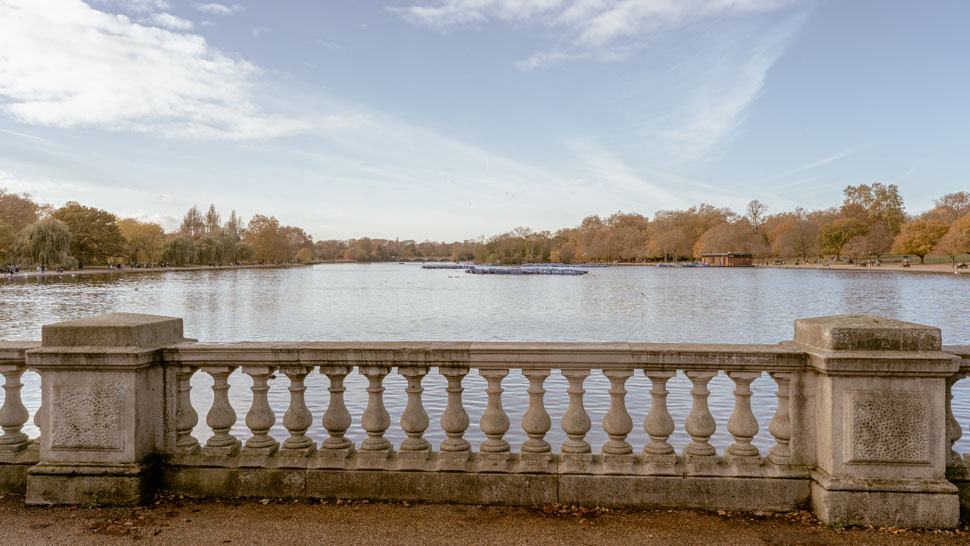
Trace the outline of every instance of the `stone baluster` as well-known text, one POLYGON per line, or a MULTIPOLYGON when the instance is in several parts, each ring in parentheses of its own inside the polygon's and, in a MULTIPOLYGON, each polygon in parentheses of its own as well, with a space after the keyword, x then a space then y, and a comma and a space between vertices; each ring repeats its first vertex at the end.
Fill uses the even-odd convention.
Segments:
POLYGON ((963 433, 960 424, 955 418, 952 411, 952 398, 953 400, 952 388, 955 383, 967 375, 960 373, 946 378, 945 397, 946 425, 946 435, 948 452, 946 460, 947 476, 951 479, 968 477, 968 468, 960 454, 953 448, 954 444, 962 437, 963 433))
POLYGON ((330 384, 328 390, 330 394, 328 406, 322 418, 322 424, 328 432, 328 437, 322 442, 318 454, 318 462, 315 466, 319 468, 346 468, 347 460, 355 450, 353 442, 344 436, 353 421, 344 401, 344 380, 351 370, 350 366, 321 366, 320 372, 328 377, 330 384))
POLYGON ((628 473, 632 468, 634 460, 632 446, 625 440, 633 427, 633 422, 626 408, 625 401, 626 394, 625 383, 633 374, 633 370, 604 370, 604 374, 609 380, 611 385, 609 392, 611 399, 609 408, 603 420, 603 428, 610 439, 603 445, 602 450, 604 469, 610 473, 628 473))
POLYGON ((567 440, 560 446, 564 460, 568 456, 588 454, 586 460, 587 465, 591 457, 591 445, 584 439, 591 427, 591 420, 584 407, 583 399, 585 392, 583 385, 585 378, 591 374, 590 369, 566 369, 561 372, 569 383, 567 391, 569 398, 569 403, 561 421, 563 430, 567 436, 567 440))
POLYGON ((708 406, 708 397, 710 393, 707 387, 710 380, 717 375, 718 371, 686 371, 686 375, 693 384, 691 392, 692 398, 692 406, 684 427, 692 440, 684 449, 688 464, 699 465, 708 465, 716 463, 716 449, 708 442, 716 429, 716 423, 708 406))
POLYGON ((28 451, 40 453, 40 446, 43 440, 44 432, 44 398, 43 394, 44 390, 44 378, 37 370, 31 369, 30 371, 37 373, 40 378, 40 389, 41 395, 40 400, 40 404, 34 413, 34 417, 31 421, 37 429, 37 437, 32 440, 27 448, 28 451))
POLYGON ((790 440, 791 436, 791 423, 789 409, 789 399, 790 381, 792 376, 791 372, 775 372, 768 374, 773 378, 777 385, 776 395, 777 399, 777 409, 769 424, 769 431, 776 440, 776 445, 769 450, 768 461, 774 464, 789 464, 791 460, 790 440))
POLYGON ((253 434, 246 442, 242 451, 243 455, 265 457, 275 454, 279 447, 279 442, 270 436, 269 433, 276 420, 276 416, 268 402, 268 380, 275 370, 276 366, 245 366, 242 371, 251 377, 253 382, 251 389, 253 396, 251 407, 244 421, 253 434))
MULTIPOLYGON (((42 397, 42 401, 35 412, 33 417, 32 422, 38 431, 38 436, 32 440, 27 450, 39 452, 40 446, 42 444, 43 428, 45 405, 42 397)), ((41 387, 41 393, 43 390, 41 387)))
POLYGON ((191 378, 198 368, 190 366, 180 366, 175 368, 177 391, 175 428, 176 432, 175 453, 183 455, 197 454, 201 449, 198 440, 191 434, 198 422, 198 414, 192 405, 191 396, 191 378))
POLYGON ((501 382, 509 373, 508 369, 491 369, 487 370, 479 370, 479 375, 485 378, 487 382, 487 402, 486 409, 480 421, 480 426, 487 439, 481 444, 479 458, 481 463, 480 469, 484 471, 502 471, 507 470, 507 464, 510 459, 510 445, 503 437, 510 427, 510 421, 502 405, 502 393, 501 382))
POLYGON ((213 402, 206 419, 207 425, 213 430, 213 434, 208 440, 202 450, 203 455, 224 457, 238 454, 241 442, 230 433, 231 428, 235 424, 237 417, 230 403, 228 393, 229 388, 228 377, 237 367, 218 367, 206 368, 205 372, 213 377, 213 402))
POLYGON ((551 370, 545 369, 537 370, 523 370, 523 374, 529 381, 528 393, 530 400, 529 405, 522 419, 522 426, 529 438, 522 445, 520 472, 552 472, 550 465, 552 460, 551 447, 544 437, 551 427, 551 419, 544 406, 543 398, 546 391, 543 387, 544 380, 550 375, 551 370))
POLYGON ((359 454, 361 468, 382 468, 391 453, 391 442, 383 436, 390 425, 390 417, 384 405, 382 381, 390 371, 390 367, 382 366, 361 366, 358 371, 368 379, 369 385, 367 389, 368 395, 368 403, 361 418, 361 426, 369 436, 362 442, 359 454))
POLYGON ((463 406, 462 399, 463 389, 461 385, 462 380, 467 374, 469 370, 465 368, 449 368, 439 368, 440 373, 447 379, 448 383, 446 390, 448 397, 447 404, 440 421, 441 426, 447 437, 440 445, 439 463, 442 470, 464 470, 470 455, 470 444, 462 437, 469 425, 469 417, 463 406))
POLYGON ((669 393, 666 387, 668 380, 676 375, 676 371, 661 371, 645 370, 644 374, 651 380, 651 408, 644 421, 644 429, 651 439, 643 448, 642 453, 644 461, 653 473, 665 468, 669 473, 676 462, 676 455, 673 447, 667 441, 669 437, 675 430, 674 422, 667 407, 667 397, 669 393))
POLYGON ((735 382, 735 402, 733 411, 727 426, 735 441, 727 450, 728 460, 734 464, 749 465, 756 465, 761 463, 761 458, 758 449, 751 443, 760 428, 753 413, 750 400, 752 395, 750 386, 753 381, 761 376, 761 372, 745 372, 733 371, 726 374, 735 382))
POLYGON ((303 459, 316 451, 316 446, 312 439, 306 436, 306 432, 312 424, 312 415, 305 402, 305 395, 306 387, 303 382, 312 369, 305 366, 284 366, 279 370, 286 375, 290 383, 288 389, 290 396, 289 405, 283 417, 283 424, 289 433, 289 437, 285 439, 279 452, 283 456, 303 459))
POLYGON ((23 386, 20 380, 22 375, 26 370, 26 364, 0 364, 0 371, 5 379, 3 387, 5 394, 3 404, 0 408, 0 426, 4 432, 0 437, 0 453, 7 453, 18 452, 26 449, 30 443, 28 436, 22 432, 22 428, 30 416, 21 399, 21 390, 23 386))
POLYGON ((405 377, 407 381, 406 393, 407 397, 407 404, 400 420, 400 424, 407 437, 401 444, 399 454, 403 469, 424 469, 431 454, 431 445, 423 436, 430 423, 428 415, 423 406, 422 398, 423 388, 420 383, 428 372, 428 366, 405 366, 398 369, 399 374, 405 377))

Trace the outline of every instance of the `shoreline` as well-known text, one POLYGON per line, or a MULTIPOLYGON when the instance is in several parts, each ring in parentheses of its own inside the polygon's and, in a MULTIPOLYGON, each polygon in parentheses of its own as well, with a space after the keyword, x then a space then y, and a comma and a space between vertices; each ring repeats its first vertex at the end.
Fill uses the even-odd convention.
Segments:
POLYGON ((24 270, 13 275, 5 273, 0 274, 0 280, 11 281, 21 279, 44 278, 58 278, 97 275, 123 275, 133 273, 160 273, 178 271, 207 271, 241 269, 278 268, 302 267, 310 264, 263 264, 259 265, 253 264, 217 266, 193 266, 171 267, 140 268, 128 267, 120 269, 110 269, 101 267, 71 270, 66 270, 60 273, 49 270, 44 274, 35 270, 24 270))
MULTIPOLYGON (((869 267, 861 267, 857 264, 846 264, 842 263, 825 265, 812 263, 797 265, 792 264, 776 265, 772 264, 764 265, 758 264, 748 267, 719 267, 711 266, 704 269, 788 269, 805 270, 809 269, 820 270, 832 270, 870 272, 932 273, 963 274, 970 275, 970 269, 956 269, 950 264, 945 263, 929 264, 923 264, 913 263, 911 267, 904 267, 900 264, 895 263, 869 267)), ((659 262, 650 262, 648 263, 626 263, 610 264, 611 267, 626 267, 630 266, 649 267, 656 267, 659 262)))

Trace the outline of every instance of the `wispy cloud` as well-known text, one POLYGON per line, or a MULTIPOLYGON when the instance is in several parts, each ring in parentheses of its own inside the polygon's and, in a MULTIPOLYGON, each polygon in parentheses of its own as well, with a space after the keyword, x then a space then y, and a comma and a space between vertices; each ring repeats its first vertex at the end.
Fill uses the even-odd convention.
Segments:
POLYGON ((171 3, 167 0, 93 0, 95 4, 110 6, 136 13, 143 13, 157 11, 162 11, 171 9, 171 3))
MULTIPOLYGON (((240 139, 264 138, 311 130, 309 122, 264 113, 251 99, 251 87, 260 70, 250 62, 229 56, 208 44, 203 37, 135 23, 126 16, 100 12, 81 2, 66 0, 7 0, 0 3, 0 98, 0 113, 22 123, 56 127, 91 127, 179 136, 240 139)), ((138 3, 157 7, 166 3, 157 1, 138 3)))
POLYGON ((522 70, 530 70, 571 60, 590 59, 609 61, 625 58, 637 47, 633 40, 647 34, 678 27, 703 19, 718 16, 772 12, 791 4, 789 0, 498 0, 435 0, 416 6, 385 8, 411 23, 444 32, 481 25, 491 20, 518 25, 535 25, 560 31, 553 48, 533 53, 515 64, 522 70))
POLYGON ((1 132, 22 138, 31 142, 41 144, 45 144, 49 142, 45 139, 32 135, 20 132, 4 129, 0 129, 0 133, 1 132))
POLYGON ((250 33, 253 38, 258 38, 264 34, 268 34, 271 30, 267 27, 263 26, 255 26, 250 28, 250 33))
POLYGON ((194 26, 191 21, 176 16, 170 13, 154 13, 151 18, 151 22, 158 26, 173 30, 191 30, 194 26))
POLYGON ((769 180, 786 177, 807 171, 819 168, 853 155, 870 148, 874 145, 874 142, 853 145, 818 159, 806 163, 785 171, 772 175, 764 180, 769 180))
POLYGON ((692 76, 693 82, 680 103, 671 113, 672 126, 655 134, 656 144, 669 152, 675 159, 688 160, 709 154, 718 146, 730 141, 744 122, 752 104, 759 98, 766 83, 769 71, 788 48, 790 41, 801 25, 802 17, 796 16, 755 37, 727 37, 714 40, 711 45, 716 48, 710 55, 693 59, 692 76))
POLYGON ((193 7, 200 12, 220 16, 231 16, 244 10, 243 6, 236 4, 229 6, 218 3, 207 3, 205 4, 194 4, 193 7))

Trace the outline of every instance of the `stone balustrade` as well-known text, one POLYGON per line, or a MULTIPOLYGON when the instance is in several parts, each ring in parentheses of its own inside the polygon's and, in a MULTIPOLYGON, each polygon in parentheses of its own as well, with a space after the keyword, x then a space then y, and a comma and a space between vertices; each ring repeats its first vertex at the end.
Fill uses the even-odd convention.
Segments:
POLYGON ((970 509, 970 464, 952 448, 962 431, 951 410, 952 386, 970 371, 970 347, 941 347, 939 329, 869 316, 841 316, 796 320, 794 340, 774 345, 609 343, 337 342, 206 344, 183 339, 181 319, 129 314, 114 314, 45 326, 41 343, 0 343, 0 372, 4 377, 5 400, 0 410, 0 488, 26 494, 27 503, 137 502, 158 488, 188 495, 339 498, 526 505, 553 503, 657 508, 665 507, 784 511, 810 505, 823 521, 880 525, 946 527, 956 525, 961 505, 970 509), (733 441, 720 449, 711 442, 718 421, 708 405, 711 380, 723 372, 733 384, 734 405, 725 426, 733 441), (42 435, 30 441, 21 430, 30 417, 20 398, 21 376, 29 367, 42 375, 42 405, 33 418, 42 435), (466 438, 472 421, 463 399, 469 374, 483 378, 486 403, 476 425, 485 439, 476 447, 466 438), (668 410, 668 382, 680 373, 690 382, 690 411, 681 423, 668 410), (768 420, 752 411, 752 383, 767 374, 775 384, 776 409, 768 420), (503 384, 511 374, 524 378, 528 403, 518 424, 509 419, 503 384), (587 379, 600 374, 608 383, 609 408, 595 416, 585 409, 587 379), (366 408, 356 416, 347 408, 345 380, 354 372, 366 379, 366 408), (391 373, 401 375, 406 407, 396 416, 385 405, 385 381, 391 373), (425 408, 425 379, 440 374, 447 403, 439 415, 425 408), (208 376, 212 402, 208 408, 192 407, 193 377, 208 376), (248 407, 234 407, 230 378, 245 377, 252 394, 248 407), (631 397, 626 387, 634 375, 649 381, 648 397, 631 397), (545 402, 553 396, 569 403, 556 423, 545 402), (285 407, 273 407, 268 393, 285 387, 289 395, 285 407), (306 379, 317 372, 326 378, 326 389, 308 390, 306 379), (753 441, 765 425, 773 444, 762 452, 753 441), (547 380, 555 374, 563 377, 567 389, 547 393, 547 380), (649 439, 643 446, 630 444, 634 427, 641 427, 649 439), (329 401, 323 414, 312 414, 307 399, 329 401), (678 429, 690 437, 680 450, 669 442, 678 429), (588 435, 595 426, 609 439, 591 446, 588 435), (514 425, 526 440, 513 446, 506 437, 514 425), (366 435, 358 444, 347 436, 355 422, 366 435), (425 437, 433 426, 445 437, 436 447, 425 437), (566 440, 553 446, 547 437, 556 426, 566 440), (641 423, 632 420, 630 407, 648 411, 641 423), (271 434, 279 423, 287 430, 285 439, 271 434))

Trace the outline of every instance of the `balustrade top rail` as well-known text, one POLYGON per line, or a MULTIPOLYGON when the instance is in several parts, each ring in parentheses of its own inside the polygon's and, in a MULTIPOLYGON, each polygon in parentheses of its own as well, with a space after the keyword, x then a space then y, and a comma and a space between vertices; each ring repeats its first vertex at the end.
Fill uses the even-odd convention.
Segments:
MULTIPOLYGON (((623 367, 680 370, 717 368, 726 371, 760 370, 765 371, 803 371, 808 363, 808 354, 796 345, 784 344, 623 343, 619 342, 464 342, 313 341, 309 342, 279 342, 181 343, 163 347, 163 362, 194 366, 257 365, 358 365, 466 367, 479 369, 500 368, 581 368, 604 369, 623 367)), ((28 350, 41 347, 40 341, 0 341, 0 363, 23 363, 28 350)), ((960 373, 970 374, 970 346, 946 345, 943 351, 960 357, 960 373)))
POLYGON ((464 367, 480 369, 527 368, 583 369, 638 368, 681 370, 697 369, 795 371, 802 370, 806 364, 806 354, 796 348, 780 345, 752 344, 628 343, 521 342, 336 342, 258 343, 185 343, 165 348, 163 360, 193 366, 258 365, 361 365, 464 367))

